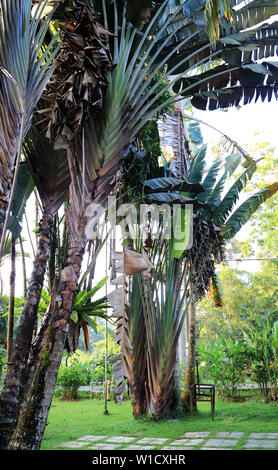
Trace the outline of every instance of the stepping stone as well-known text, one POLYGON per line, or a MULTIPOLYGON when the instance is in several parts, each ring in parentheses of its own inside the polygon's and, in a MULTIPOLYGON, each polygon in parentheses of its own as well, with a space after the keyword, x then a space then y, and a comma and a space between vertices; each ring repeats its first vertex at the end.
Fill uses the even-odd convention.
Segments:
POLYGON ((192 446, 197 445, 203 442, 205 440, 201 439, 179 439, 174 441, 170 444, 168 445, 181 445, 188 446, 186 445, 192 446))
POLYGON ((239 438, 245 433, 241 432, 218 432, 216 435, 216 437, 229 438, 227 437, 232 438, 239 438))
POLYGON ((259 440, 249 440, 245 443, 244 448, 253 448, 257 447, 262 448, 277 448, 278 443, 277 440, 269 440, 271 439, 265 440, 261 439, 259 440))
POLYGON ((169 419, 171 420, 167 420, 167 422, 170 422, 177 423, 182 421, 179 419, 169 419))
POLYGON ((162 444, 168 440, 170 439, 168 438, 143 438, 138 441, 137 440, 137 444, 162 444))
POLYGON ((119 445, 104 443, 95 443, 94 446, 93 446, 87 449, 94 450, 113 450, 120 446, 119 445))
POLYGON ((128 443, 135 440, 137 438, 133 437, 118 436, 114 436, 107 439, 106 438, 106 442, 124 443, 128 443))
POLYGON ((105 439, 109 436, 102 436, 86 435, 88 436, 84 436, 77 439, 77 441, 87 441, 89 442, 96 441, 105 439))
POLYGON ((208 437, 210 433, 211 432, 187 432, 182 436, 185 437, 194 437, 192 438, 199 437, 208 437))
POLYGON ((130 445, 126 447, 125 446, 124 450, 152 450, 156 447, 152 446, 144 446, 134 445, 130 445))
POLYGON ((220 448, 227 447, 232 447, 236 445, 237 441, 238 440, 224 439, 209 439, 204 446, 205 447, 218 447, 216 448, 222 447, 220 448))
POLYGON ((222 448, 217 447, 213 448, 215 447, 204 447, 199 450, 218 450, 222 451, 227 450, 232 450, 228 448, 226 448, 220 447, 222 448))
POLYGON ((61 444, 60 443, 58 447, 63 447, 74 448, 78 448, 86 446, 89 442, 82 441, 84 442, 78 441, 69 441, 71 442, 66 442, 61 444))
POLYGON ((278 433, 253 433, 249 435, 249 438, 253 438, 258 439, 262 438, 265 439, 274 439, 278 438, 278 433))
POLYGON ((176 446, 168 446, 164 447, 160 450, 171 450, 169 451, 174 450, 196 450, 192 447, 188 447, 178 446, 174 447, 176 446))

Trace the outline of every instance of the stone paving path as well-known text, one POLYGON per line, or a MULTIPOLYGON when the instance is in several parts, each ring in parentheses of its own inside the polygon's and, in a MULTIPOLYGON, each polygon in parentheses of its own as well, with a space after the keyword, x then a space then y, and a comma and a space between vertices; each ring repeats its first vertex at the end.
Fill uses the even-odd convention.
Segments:
POLYGON ((246 450, 250 449, 255 450, 278 450, 278 433, 255 433, 233 432, 185 432, 179 439, 146 437, 142 438, 129 436, 117 436, 89 435, 84 436, 72 441, 65 442, 56 447, 57 449, 100 450, 202 450, 233 450, 235 447, 239 450, 246 450))

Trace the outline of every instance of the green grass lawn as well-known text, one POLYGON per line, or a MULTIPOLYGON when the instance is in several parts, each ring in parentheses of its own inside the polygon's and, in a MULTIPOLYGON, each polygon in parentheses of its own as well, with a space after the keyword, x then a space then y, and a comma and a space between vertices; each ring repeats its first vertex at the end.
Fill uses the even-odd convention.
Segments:
POLYGON ((220 431, 239 431, 247 433, 256 432, 278 432, 278 403, 264 403, 260 400, 249 399, 241 403, 216 399, 215 422, 211 420, 210 403, 198 403, 198 411, 194 416, 194 421, 190 420, 190 415, 187 411, 181 416, 179 416, 180 422, 168 422, 169 418, 156 422, 149 418, 135 419, 132 414, 132 409, 130 401, 125 401, 120 405, 113 402, 108 402, 108 415, 104 415, 104 401, 96 399, 83 399, 76 401, 67 402, 54 399, 49 415, 48 422, 41 448, 43 450, 54 450, 63 442, 75 439, 89 434, 114 436, 121 435, 140 437, 166 437, 176 439, 180 438, 185 432, 202 431, 209 431, 215 434, 220 431))

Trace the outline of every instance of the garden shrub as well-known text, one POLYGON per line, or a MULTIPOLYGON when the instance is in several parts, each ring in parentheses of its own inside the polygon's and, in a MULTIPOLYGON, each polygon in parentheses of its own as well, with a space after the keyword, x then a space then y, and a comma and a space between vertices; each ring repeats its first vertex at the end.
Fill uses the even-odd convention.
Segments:
POLYGON ((61 387, 62 391, 61 399, 68 400, 74 400, 78 399, 78 390, 81 385, 86 385, 87 379, 86 375, 84 372, 84 366, 76 360, 74 360, 68 365, 61 365, 59 372, 57 381, 57 385, 61 387))
POLYGON ((245 344, 221 339, 218 343, 200 342, 198 348, 198 352, 200 364, 200 369, 204 380, 214 383, 218 394, 224 397, 232 398, 236 398, 238 394, 240 386, 245 382, 246 376, 246 372, 249 355, 245 344))

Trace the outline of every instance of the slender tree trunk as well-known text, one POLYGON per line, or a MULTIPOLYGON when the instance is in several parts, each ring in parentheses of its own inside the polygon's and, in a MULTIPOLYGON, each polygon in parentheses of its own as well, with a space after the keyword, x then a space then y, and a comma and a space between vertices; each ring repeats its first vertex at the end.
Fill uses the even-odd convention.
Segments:
POLYGON ((11 260, 10 283, 9 307, 8 314, 8 320, 7 343, 7 372, 9 367, 11 359, 12 353, 13 344, 14 322, 14 310, 15 288, 15 284, 16 268, 15 264, 16 252, 16 240, 12 234, 11 249, 11 260))
POLYGON ((54 220, 52 231, 52 236, 50 248, 50 252, 48 264, 48 284, 49 290, 51 293, 53 285, 55 277, 56 269, 56 257, 58 248, 57 229, 58 219, 57 215, 55 215, 54 220))
POLYGON ((39 210, 38 195, 37 188, 34 189, 35 199, 35 203, 34 201, 35 209, 35 225, 36 229, 35 233, 35 237, 36 251, 38 248, 39 242, 39 238, 37 230, 39 223, 39 210))
POLYGON ((52 318, 53 316, 56 304, 57 288, 57 279, 55 279, 51 297, 51 301, 47 309, 42 320, 38 333, 31 345, 27 366, 26 373, 26 380, 21 394, 20 401, 22 405, 25 401, 33 381, 35 372, 37 368, 42 350, 44 345, 44 341, 52 318))
MULTIPOLYGON (((179 412, 183 411, 182 410, 181 390, 180 385, 180 372, 179 349, 179 344, 180 336, 176 345, 176 357, 175 364, 173 370, 173 381, 174 393, 176 394, 176 398, 175 398, 177 410, 179 412)), ((175 271, 175 276, 177 279, 177 284, 174 302, 179 302, 180 305, 180 292, 182 272, 182 267, 180 264, 176 264, 175 271)))
MULTIPOLYGON (((193 298, 189 306, 189 321, 188 344, 187 365, 186 370, 185 381, 186 387, 185 394, 183 394, 183 401, 189 404, 189 387, 195 383, 195 372, 196 350, 196 310, 194 300, 193 298)), ((196 407, 196 402, 192 404, 196 407)))
POLYGON ((176 396, 173 397, 176 408, 176 411, 181 412, 182 410, 181 390, 180 385, 180 368, 179 353, 178 346, 177 344, 176 351, 176 359, 174 367, 173 375, 173 379, 174 383, 173 385, 176 396))
POLYGON ((179 361, 182 366, 182 372, 184 378, 185 372, 187 358, 186 353, 186 320, 185 320, 182 327, 181 333, 179 339, 179 361))
POLYGON ((78 246, 70 246, 64 269, 62 270, 60 278, 59 299, 53 318, 48 330, 43 349, 41 353, 39 365, 36 371, 32 385, 16 428, 8 447, 11 450, 39 450, 44 432, 49 411, 53 396, 59 368, 62 359, 64 347, 67 335, 72 306, 81 268, 85 245, 82 236, 80 236, 78 246))
POLYGON ((20 405, 19 398, 21 389, 25 379, 26 366, 29 354, 35 324, 41 295, 49 252, 51 230, 53 217, 48 211, 45 211, 40 226, 39 246, 37 254, 34 261, 33 271, 29 285, 27 295, 21 317, 13 352, 5 381, 0 403, 0 413, 6 422, 3 429, 0 425, 0 448, 5 449, 14 430, 17 420, 20 405))
POLYGON ((23 242, 21 235, 19 235, 19 239, 21 251, 22 264, 23 282, 23 287, 24 297, 26 297, 27 293, 27 283, 26 266, 25 255, 24 251, 23 242))

